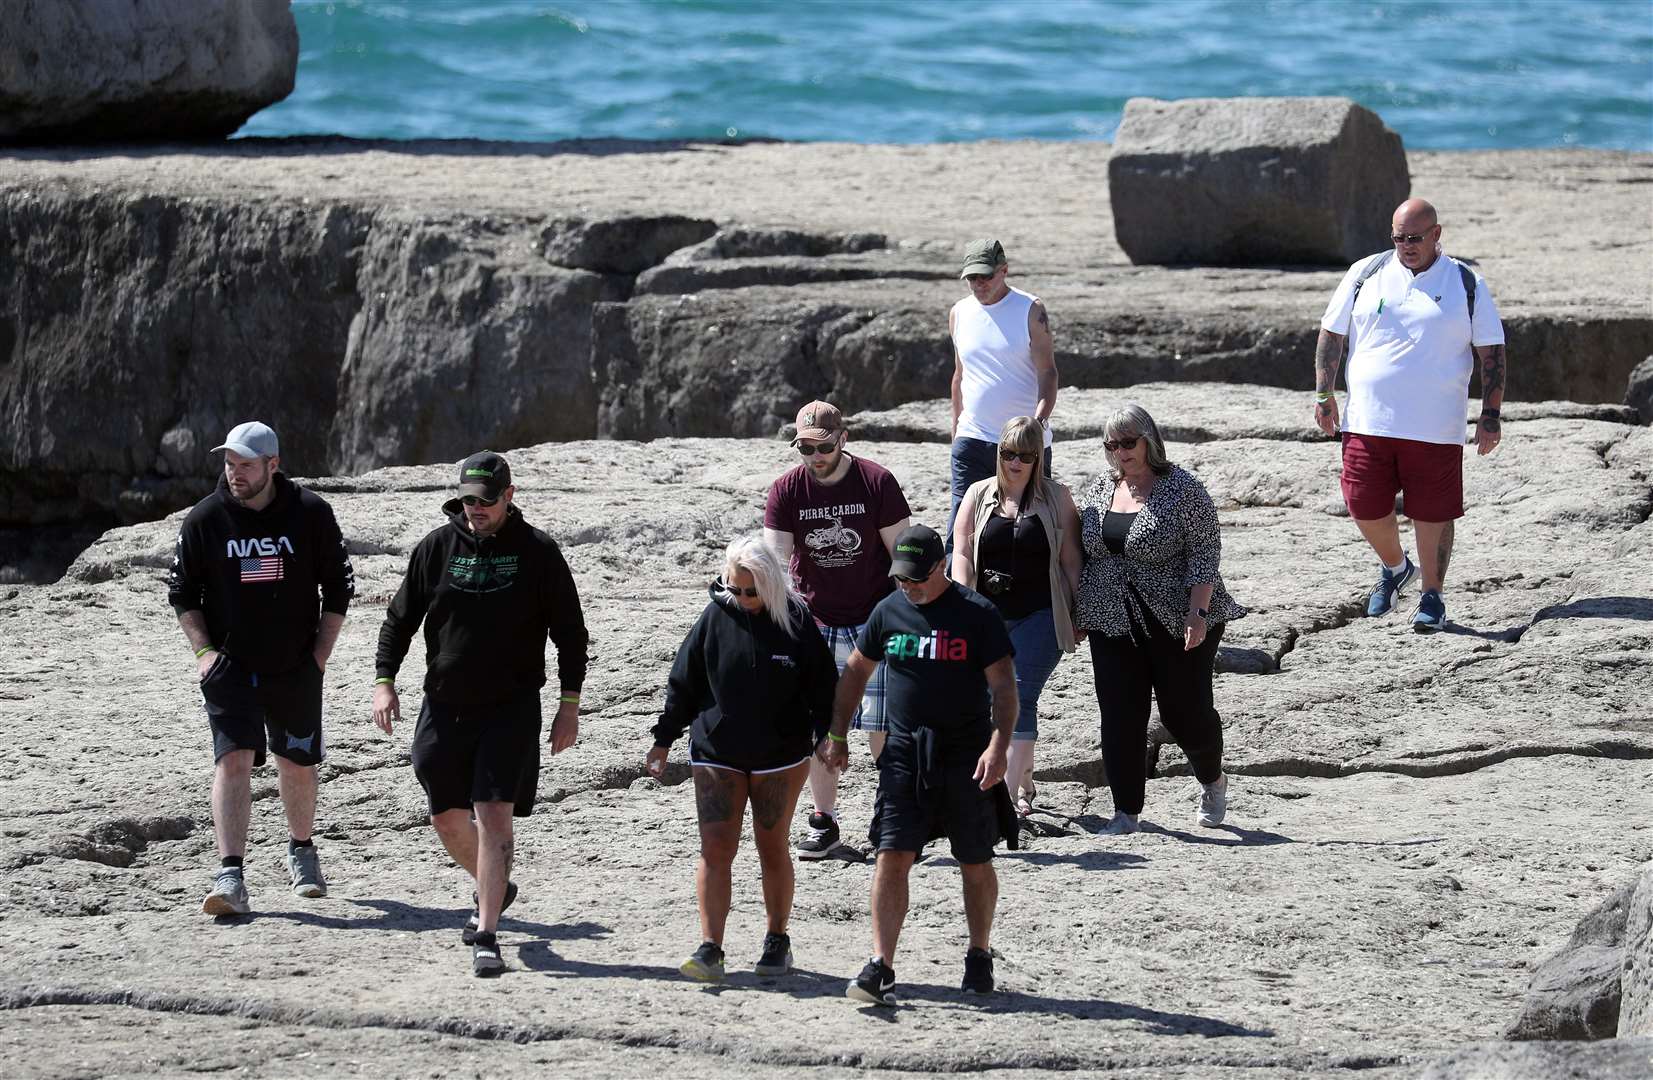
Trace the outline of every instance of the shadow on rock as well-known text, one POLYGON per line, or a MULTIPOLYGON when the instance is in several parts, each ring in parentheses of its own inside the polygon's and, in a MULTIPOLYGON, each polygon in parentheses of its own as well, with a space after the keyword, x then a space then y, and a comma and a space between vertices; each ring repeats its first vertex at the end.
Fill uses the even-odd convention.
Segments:
POLYGON ((1653 620, 1653 599, 1628 596, 1606 596, 1581 599, 1564 604, 1548 606, 1540 610, 1533 618, 1533 623, 1562 618, 1594 618, 1627 619, 1647 621, 1653 620))
POLYGON ((1027 850, 1000 853, 997 858, 1024 862, 1035 866, 1072 865, 1087 870, 1137 869, 1152 861, 1145 856, 1127 852, 1086 851, 1075 853, 1061 853, 1027 850))
POLYGON ((1164 835, 1186 843, 1203 844, 1236 847, 1257 847, 1299 843, 1294 839, 1280 834, 1262 830, 1249 830, 1230 825, 1223 825, 1200 834, 1191 833, 1142 820, 1140 824, 1141 832, 1164 835))
MULTIPOLYGON (((545 974, 597 978, 649 979, 668 982, 693 983, 675 967, 638 964, 608 964, 572 960, 559 956, 551 947, 552 936, 522 943, 517 952, 519 961, 525 969, 545 974)), ((594 932, 577 936, 595 936, 612 932, 608 928, 589 924, 576 924, 590 928, 594 932)), ((560 932, 558 927, 545 927, 554 934, 560 932)))
POLYGON ((1251 1037, 1272 1038, 1277 1033, 1267 1028, 1249 1028, 1218 1019, 1194 1014, 1169 1012, 1103 999, 1062 999, 1002 989, 988 995, 968 995, 959 989, 937 985, 903 983, 898 986, 898 993, 905 1001, 919 1001, 980 1012, 1067 1016, 1078 1019, 1130 1021, 1144 1026, 1155 1034, 1219 1037, 1251 1037))

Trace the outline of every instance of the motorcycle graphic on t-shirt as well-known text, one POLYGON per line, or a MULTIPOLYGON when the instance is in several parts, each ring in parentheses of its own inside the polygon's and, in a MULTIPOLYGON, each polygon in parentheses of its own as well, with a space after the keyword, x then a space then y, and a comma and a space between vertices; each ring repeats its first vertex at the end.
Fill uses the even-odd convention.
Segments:
POLYGON ((840 518, 833 516, 831 525, 815 529, 805 535, 804 542, 815 565, 824 568, 848 566, 860 551, 863 543, 861 535, 854 529, 844 526, 840 518))

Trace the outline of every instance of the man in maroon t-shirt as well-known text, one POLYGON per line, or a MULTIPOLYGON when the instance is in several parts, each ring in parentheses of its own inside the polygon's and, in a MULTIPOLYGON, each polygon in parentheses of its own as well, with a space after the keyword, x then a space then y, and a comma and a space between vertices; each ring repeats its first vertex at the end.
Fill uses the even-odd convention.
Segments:
MULTIPOLYGON (((794 444, 805 461, 782 475, 770 487, 764 517, 764 538, 790 567, 799 591, 821 629, 841 673, 872 610, 892 589, 888 576, 894 542, 909 522, 910 510, 898 482, 887 469, 843 450, 847 437, 840 410, 825 401, 813 401, 798 412, 794 444)), ((838 774, 813 758, 809 775, 814 807, 796 853, 803 859, 824 859, 840 842, 836 803, 838 774)), ((879 757, 888 727, 885 712, 885 673, 882 663, 868 683, 851 726, 867 732, 872 758, 879 757)))

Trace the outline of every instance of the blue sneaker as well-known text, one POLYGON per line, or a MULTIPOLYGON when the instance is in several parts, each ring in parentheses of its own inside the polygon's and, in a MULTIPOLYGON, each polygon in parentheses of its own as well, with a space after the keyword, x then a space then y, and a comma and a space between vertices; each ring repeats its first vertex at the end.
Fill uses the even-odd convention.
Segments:
POLYGON ((1392 573, 1385 565, 1382 569, 1380 578, 1368 598, 1367 611, 1368 617, 1378 617, 1386 614, 1393 610, 1395 599, 1405 585, 1409 584, 1416 573, 1416 566, 1408 557, 1403 568, 1399 573, 1392 573))
POLYGON ((1441 630, 1445 624, 1445 605, 1440 592, 1436 590, 1425 590, 1421 595, 1418 607, 1412 618, 1412 627, 1415 633, 1431 633, 1441 630))

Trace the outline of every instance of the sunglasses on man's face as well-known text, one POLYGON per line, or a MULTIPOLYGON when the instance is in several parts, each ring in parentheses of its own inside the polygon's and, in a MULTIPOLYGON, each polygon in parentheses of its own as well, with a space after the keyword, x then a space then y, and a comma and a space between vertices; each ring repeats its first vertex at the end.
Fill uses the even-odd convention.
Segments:
POLYGON ((894 574, 893 576, 896 581, 910 585, 919 585, 923 584, 928 580, 928 576, 920 577, 910 577, 898 574, 894 574))
POLYGON ((822 455, 827 455, 833 452, 837 445, 837 439, 816 444, 801 441, 796 444, 798 451, 802 456, 807 457, 822 455))
POLYGON ((1139 437, 1129 437, 1116 440, 1104 440, 1103 446, 1108 452, 1129 451, 1134 450, 1139 441, 1139 437))
POLYGON ((758 588, 743 588, 726 583, 723 587, 730 594, 737 597, 744 596, 748 598, 757 598, 760 594, 758 588))
POLYGON ((465 495, 460 500, 464 506, 471 507, 476 507, 491 508, 499 501, 498 497, 490 499, 472 495, 465 495))
POLYGON ((1018 452, 1008 449, 1000 448, 999 455, 1001 460, 1007 462, 1018 460, 1025 465, 1034 465, 1040 456, 1036 453, 1028 453, 1018 452))
POLYGON ((1425 241, 1428 237, 1428 233, 1422 234, 1395 234, 1391 235, 1391 241, 1395 246, 1419 244, 1425 241))
POLYGON ((973 284, 980 284, 991 280, 994 275, 990 274, 970 274, 965 276, 966 281, 973 284))

